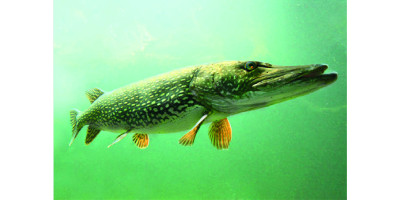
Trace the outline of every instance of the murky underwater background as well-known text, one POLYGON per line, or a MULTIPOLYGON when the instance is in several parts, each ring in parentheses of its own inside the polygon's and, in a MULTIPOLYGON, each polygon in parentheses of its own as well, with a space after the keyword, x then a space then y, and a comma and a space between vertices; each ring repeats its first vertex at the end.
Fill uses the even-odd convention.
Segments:
POLYGON ((346 0, 279 0, 257 1, 129 1, 54 1, 54 199, 346 199, 346 4, 346 0), (107 91, 156 75, 186 66, 217 62, 227 60, 257 60, 279 65, 294 65, 318 63, 326 63, 330 65, 328 71, 338 71, 339 77, 336 83, 311 94, 266 108, 229 117, 233 132, 233 136, 229 150, 220 151, 212 146, 207 134, 208 124, 202 126, 192 147, 185 147, 178 144, 178 139, 187 132, 150 136, 150 146, 142 151, 134 145, 130 136, 108 149, 107 145, 113 142, 117 134, 103 131, 89 146, 84 144, 86 126, 80 133, 72 146, 68 146, 72 132, 69 119, 69 112, 73 107, 83 111, 90 105, 84 93, 87 89, 97 87, 107 91))

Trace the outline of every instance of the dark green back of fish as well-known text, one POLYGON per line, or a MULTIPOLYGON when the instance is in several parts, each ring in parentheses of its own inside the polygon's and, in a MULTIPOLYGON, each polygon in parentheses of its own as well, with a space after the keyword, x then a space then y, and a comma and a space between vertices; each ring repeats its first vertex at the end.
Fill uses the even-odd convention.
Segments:
POLYGON ((190 68, 176 73, 171 73, 126 86, 102 95, 97 99, 93 103, 82 115, 81 120, 99 129, 121 129, 125 130, 138 129, 167 122, 179 118, 181 113, 184 113, 189 107, 200 104, 194 99, 190 89, 190 84, 194 75, 195 68, 190 68))

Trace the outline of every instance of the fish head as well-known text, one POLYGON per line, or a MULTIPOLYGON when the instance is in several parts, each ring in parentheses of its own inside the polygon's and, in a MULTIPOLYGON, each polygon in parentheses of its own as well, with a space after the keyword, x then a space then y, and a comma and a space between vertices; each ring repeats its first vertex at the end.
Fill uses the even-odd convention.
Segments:
POLYGON ((334 82, 337 78, 337 73, 324 74, 324 72, 329 66, 325 64, 317 64, 294 66, 280 66, 258 61, 230 61, 200 66, 197 70, 191 83, 191 90, 196 99, 206 107, 214 111, 225 113, 229 115, 260 108, 268 106, 310 93, 326 86, 334 82))

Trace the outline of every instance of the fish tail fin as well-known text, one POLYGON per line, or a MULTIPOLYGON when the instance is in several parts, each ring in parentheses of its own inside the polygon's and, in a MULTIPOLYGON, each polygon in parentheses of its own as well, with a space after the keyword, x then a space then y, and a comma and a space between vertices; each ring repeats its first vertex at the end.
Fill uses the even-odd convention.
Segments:
POLYGON ((71 140, 69 144, 69 146, 71 146, 74 140, 83 126, 78 119, 78 115, 80 114, 80 111, 76 109, 74 109, 70 111, 70 117, 72 128, 72 136, 71 140))

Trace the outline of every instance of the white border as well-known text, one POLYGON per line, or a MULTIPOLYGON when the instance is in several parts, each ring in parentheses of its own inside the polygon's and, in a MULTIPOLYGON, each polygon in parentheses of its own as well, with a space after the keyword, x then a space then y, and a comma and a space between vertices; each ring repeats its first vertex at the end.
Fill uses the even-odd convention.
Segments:
POLYGON ((53 51, 53 18, 52 14, 53 2, 48 0, 46 1, 1 1, 0 6, 0 21, 1 29, 0 33, 1 65, 0 75, 1 97, 1 143, 0 147, 1 159, 1 167, 0 174, 1 186, 0 199, 53 199, 53 79, 53 61, 52 57, 53 51))
POLYGON ((400 169, 399 161, 400 131, 398 125, 400 121, 400 93, 399 72, 400 66, 399 62, 400 52, 399 4, 394 1, 362 1, 348 0, 348 7, 348 173, 348 199, 400 199, 399 191, 400 169))
MULTIPOLYGON (((32 199, 36 197, 43 199, 53 199, 53 138, 52 45, 52 15, 53 1, 6 1, 0 4, 0 17, 2 29, 0 39, 1 71, 0 75, 2 116, 1 123, 2 142, 0 150, 2 160, 0 173, 2 186, 0 199, 32 199)), ((362 1, 348 0, 348 199, 400 199, 398 190, 400 177, 399 153, 400 133, 398 126, 400 119, 399 77, 400 37, 398 4, 394 1, 362 1)))

